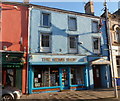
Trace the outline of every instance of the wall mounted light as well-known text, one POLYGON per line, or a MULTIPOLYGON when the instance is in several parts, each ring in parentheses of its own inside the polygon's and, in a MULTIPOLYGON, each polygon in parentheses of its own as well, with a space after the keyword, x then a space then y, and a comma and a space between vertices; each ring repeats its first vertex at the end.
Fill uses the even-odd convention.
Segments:
POLYGON ((83 42, 78 42, 78 44, 83 44, 83 42))
POLYGON ((16 9, 18 9, 18 7, 16 6, 13 7, 16 9))
POLYGON ((23 43, 23 39, 24 38, 20 37, 20 45, 24 44, 23 43))

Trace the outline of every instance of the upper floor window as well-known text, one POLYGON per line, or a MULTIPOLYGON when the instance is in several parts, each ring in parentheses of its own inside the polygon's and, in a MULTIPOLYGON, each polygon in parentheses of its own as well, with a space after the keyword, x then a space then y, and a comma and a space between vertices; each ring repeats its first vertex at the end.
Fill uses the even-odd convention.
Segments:
POLYGON ((42 13, 42 26, 45 27, 50 27, 50 14, 48 13, 42 13))
POLYGON ((119 78, 120 76, 120 56, 116 56, 116 63, 118 75, 119 78))
POLYGON ((93 38, 93 49, 94 53, 95 53, 99 54, 100 52, 100 38, 94 37, 93 38))
POLYGON ((77 53, 77 46, 78 40, 78 36, 69 36, 69 53, 77 53))
POLYGON ((68 29, 72 31, 76 31, 77 29, 77 22, 75 17, 69 17, 68 22, 68 29))
POLYGON ((40 40, 41 38, 40 47, 40 51, 43 52, 50 52, 50 40, 51 36, 50 33, 41 33, 41 37, 40 40))
POLYGON ((120 28, 116 28, 116 33, 115 31, 114 38, 115 42, 120 43, 120 28))
POLYGON ((98 31, 98 21, 92 21, 92 32, 94 33, 98 33, 99 29, 98 31))

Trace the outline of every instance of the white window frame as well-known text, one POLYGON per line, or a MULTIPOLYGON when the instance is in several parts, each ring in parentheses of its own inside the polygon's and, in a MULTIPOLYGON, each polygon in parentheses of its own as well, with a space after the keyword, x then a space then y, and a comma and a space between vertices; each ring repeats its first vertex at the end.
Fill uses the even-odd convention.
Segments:
POLYGON ((40 33, 40 52, 51 52, 51 33, 40 33), (43 47, 42 44, 42 35, 48 35, 49 37, 49 47, 43 47))
POLYGON ((69 49, 68 47, 69 53, 72 53, 77 54, 78 52, 78 36, 76 35, 77 36, 71 35, 68 36, 68 41, 69 49), (76 39, 76 47, 74 48, 70 48, 70 37, 75 37, 76 39))
POLYGON ((98 33, 99 31, 99 22, 96 20, 92 20, 92 33, 98 33), (93 24, 96 23, 97 23, 97 29, 94 29, 94 28, 93 24), (95 30, 96 30, 96 31, 95 32, 95 30))
POLYGON ((93 47, 93 52, 96 54, 100 54, 100 50, 101 42, 101 38, 99 37, 92 37, 93 47), (98 39, 98 49, 94 49, 94 40, 95 38, 98 39))
POLYGON ((47 27, 47 28, 51 26, 51 14, 46 12, 42 12, 41 15, 41 23, 42 27, 47 27), (47 25, 43 25, 43 14, 49 15, 48 16, 48 27, 47 25))
POLYGON ((68 30, 71 31, 77 31, 77 19, 78 18, 69 16, 68 19, 68 30), (71 19, 75 19, 75 26, 74 24, 75 28, 76 29, 71 29, 70 26, 70 21, 71 19))

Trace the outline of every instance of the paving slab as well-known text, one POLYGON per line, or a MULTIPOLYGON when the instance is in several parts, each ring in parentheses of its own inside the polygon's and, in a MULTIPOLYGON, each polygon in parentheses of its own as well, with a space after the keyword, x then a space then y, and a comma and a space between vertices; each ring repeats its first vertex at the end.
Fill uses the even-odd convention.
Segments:
POLYGON ((75 91, 73 90, 64 92, 60 92, 46 93, 32 94, 28 95, 24 95, 21 97, 21 101, 22 99, 26 100, 30 100, 28 101, 32 100, 32 101, 34 100, 35 101, 39 99, 39 100, 41 99, 43 101, 49 101, 47 100, 51 101, 55 100, 56 101, 65 101, 63 100, 68 101, 66 100, 71 101, 69 100, 73 101, 71 100, 86 101, 120 101, 120 97, 119 99, 115 99, 114 96, 114 90, 112 89, 96 89, 94 90, 87 90, 75 91), (109 100, 106 100, 107 99, 109 100))

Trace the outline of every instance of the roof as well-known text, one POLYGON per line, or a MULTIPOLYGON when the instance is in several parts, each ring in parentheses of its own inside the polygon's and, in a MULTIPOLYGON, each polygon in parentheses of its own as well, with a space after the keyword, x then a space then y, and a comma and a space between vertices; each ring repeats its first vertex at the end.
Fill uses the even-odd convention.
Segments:
POLYGON ((59 12, 64 13, 76 15, 88 17, 97 18, 99 19, 101 17, 92 15, 84 13, 83 13, 72 11, 66 10, 55 8, 45 6, 32 4, 28 3, 12 2, 1 2, 4 4, 18 5, 24 6, 31 7, 33 6, 35 8, 43 9, 51 11, 59 12))
POLYGON ((2 4, 8 4, 13 5, 17 5, 29 7, 29 4, 22 3, 18 2, 2 2, 2 4))
POLYGON ((82 16, 96 18, 101 18, 98 16, 91 15, 89 14, 83 13, 72 11, 65 10, 56 8, 49 7, 38 5, 33 4, 29 4, 29 5, 34 7, 37 8, 48 10, 58 12, 70 14, 82 16))
POLYGON ((117 11, 112 14, 120 15, 120 9, 117 10, 117 11))

